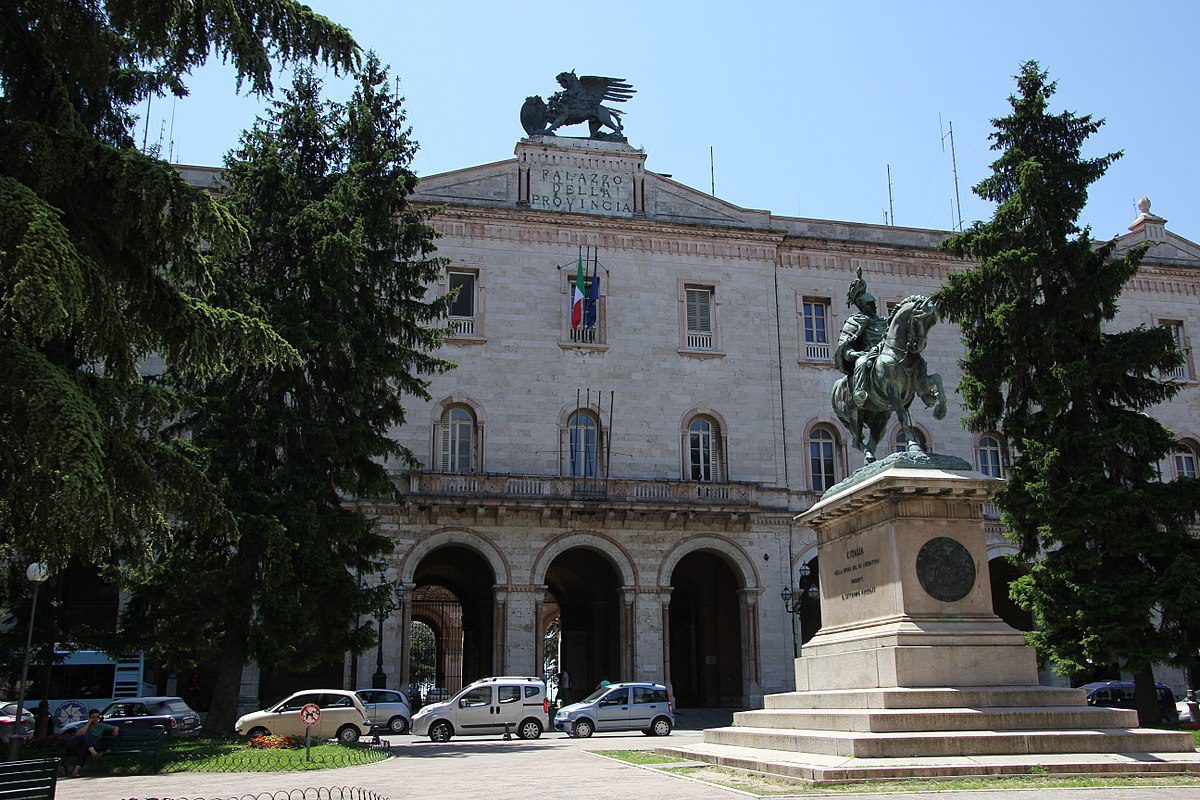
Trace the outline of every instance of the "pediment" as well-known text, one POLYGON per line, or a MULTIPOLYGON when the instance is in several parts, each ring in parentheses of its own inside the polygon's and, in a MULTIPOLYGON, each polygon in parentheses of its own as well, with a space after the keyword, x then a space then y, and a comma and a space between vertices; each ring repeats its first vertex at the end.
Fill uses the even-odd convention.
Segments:
POLYGON ((647 172, 645 194, 646 215, 651 218, 682 223, 765 228, 770 226, 770 212, 743 208, 655 173, 647 172))
MULTIPOLYGON (((1143 262, 1157 262, 1175 265, 1184 265, 1200 267, 1200 245, 1166 230, 1164 238, 1153 242, 1143 258, 1143 262)), ((1116 253, 1122 253, 1146 240, 1145 235, 1135 232, 1117 238, 1116 253)))
POLYGON ((517 198, 516 181, 517 171, 515 158, 433 175, 421 178, 413 199, 426 202, 449 203, 515 205, 517 198))

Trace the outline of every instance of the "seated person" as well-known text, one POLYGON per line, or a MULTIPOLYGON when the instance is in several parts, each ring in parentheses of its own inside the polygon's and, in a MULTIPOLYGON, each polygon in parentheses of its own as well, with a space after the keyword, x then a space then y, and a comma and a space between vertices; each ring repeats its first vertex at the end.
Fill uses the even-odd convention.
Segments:
POLYGON ((86 762, 89 755, 100 759, 99 747, 103 736, 119 736, 119 728, 105 723, 100 720, 100 710, 93 708, 88 712, 88 722, 75 735, 68 739, 65 745, 65 749, 68 756, 78 756, 78 760, 70 777, 79 777, 83 766, 86 762))

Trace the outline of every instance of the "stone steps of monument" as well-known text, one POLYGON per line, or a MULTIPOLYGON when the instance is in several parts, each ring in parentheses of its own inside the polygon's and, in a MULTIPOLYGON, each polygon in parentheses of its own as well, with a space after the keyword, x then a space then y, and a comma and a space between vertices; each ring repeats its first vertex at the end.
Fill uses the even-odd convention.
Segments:
POLYGON ((981 687, 885 688, 797 691, 769 695, 764 698, 766 708, 771 709, 938 708, 968 707, 979 708, 1012 707, 1059 707, 1085 704, 1085 692, 1081 689, 1058 687, 1026 686, 979 686, 981 687))
POLYGON ((711 729, 704 732, 704 743, 770 750, 789 751, 860 758, 899 758, 935 756, 970 756, 1028 754, 1092 753, 1196 752, 1190 732, 1179 732, 1128 728, 1081 730, 930 731, 887 733, 876 733, 799 729, 777 729, 734 726, 727 728, 711 729))
POLYGON ((878 758, 852 758, 805 753, 764 750, 709 743, 696 743, 687 745, 658 747, 656 751, 712 764, 813 782, 817 784, 921 778, 959 778, 963 777, 1040 775, 1061 776, 1094 775, 1121 775, 1128 776, 1200 774, 1200 753, 1194 752, 1024 754, 980 756, 878 758))
POLYGON ((1137 726, 1137 712, 1130 710, 1083 706, 1046 707, 899 709, 830 709, 808 710, 786 709, 763 709, 735 713, 733 726, 755 728, 828 730, 854 732, 905 732, 991 730, 1063 730, 1132 728, 1137 726))

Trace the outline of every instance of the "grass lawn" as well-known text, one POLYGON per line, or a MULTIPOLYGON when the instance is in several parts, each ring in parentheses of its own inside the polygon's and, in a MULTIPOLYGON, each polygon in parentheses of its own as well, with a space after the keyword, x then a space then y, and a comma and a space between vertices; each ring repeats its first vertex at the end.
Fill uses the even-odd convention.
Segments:
MULTIPOLYGON (((316 741, 311 749, 311 760, 306 760, 304 749, 261 749, 247 748, 242 740, 203 737, 191 739, 169 739, 164 741, 157 762, 157 772, 162 773, 195 772, 261 772, 304 771, 363 765, 386 759, 387 751, 362 745, 346 746, 324 740, 316 741)), ((97 761, 92 758, 84 768, 84 774, 103 775, 123 775, 138 774, 140 765, 136 755, 112 755, 97 761)), ((64 754, 62 741, 52 740, 25 750, 28 758, 60 757, 64 754)))
POLYGON ((678 756, 643 750, 596 750, 595 754, 632 764, 651 765, 680 762, 684 760, 678 756))

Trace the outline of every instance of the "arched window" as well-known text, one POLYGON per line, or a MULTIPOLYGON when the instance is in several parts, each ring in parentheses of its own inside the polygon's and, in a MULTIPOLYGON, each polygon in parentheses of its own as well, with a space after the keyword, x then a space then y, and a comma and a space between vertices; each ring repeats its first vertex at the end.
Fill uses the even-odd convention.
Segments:
POLYGON ((689 422, 685 436, 686 478, 693 481, 718 482, 724 480, 723 440, 719 424, 712 418, 705 416, 696 416, 689 422))
MULTIPOLYGON (((902 453, 907 451, 907 439, 905 438, 903 428, 899 428, 894 439, 895 453, 902 453)), ((922 450, 928 453, 929 452, 926 438, 924 432, 913 426, 912 432, 922 450)))
POLYGON ((1186 442, 1178 442, 1172 450, 1172 460, 1176 478, 1197 478, 1197 459, 1196 450, 1186 442))
POLYGON ((602 437, 599 421, 592 412, 581 410, 570 415, 567 424, 567 470, 570 477, 587 478, 598 477, 601 473, 601 461, 600 456, 602 437))
POLYGON ((1001 446, 998 438, 990 435, 984 435, 979 438, 977 443, 976 452, 979 471, 985 475, 995 478, 1004 478, 1001 456, 1001 446))
POLYGON ((440 467, 442 472, 455 473, 467 473, 477 471, 476 445, 477 429, 475 415, 469 407, 461 405, 453 405, 446 408, 440 420, 440 467))
POLYGON ((821 426, 813 429, 809 437, 808 447, 809 453, 811 482, 812 490, 816 492, 823 492, 836 483, 835 440, 833 433, 825 427, 821 426))

